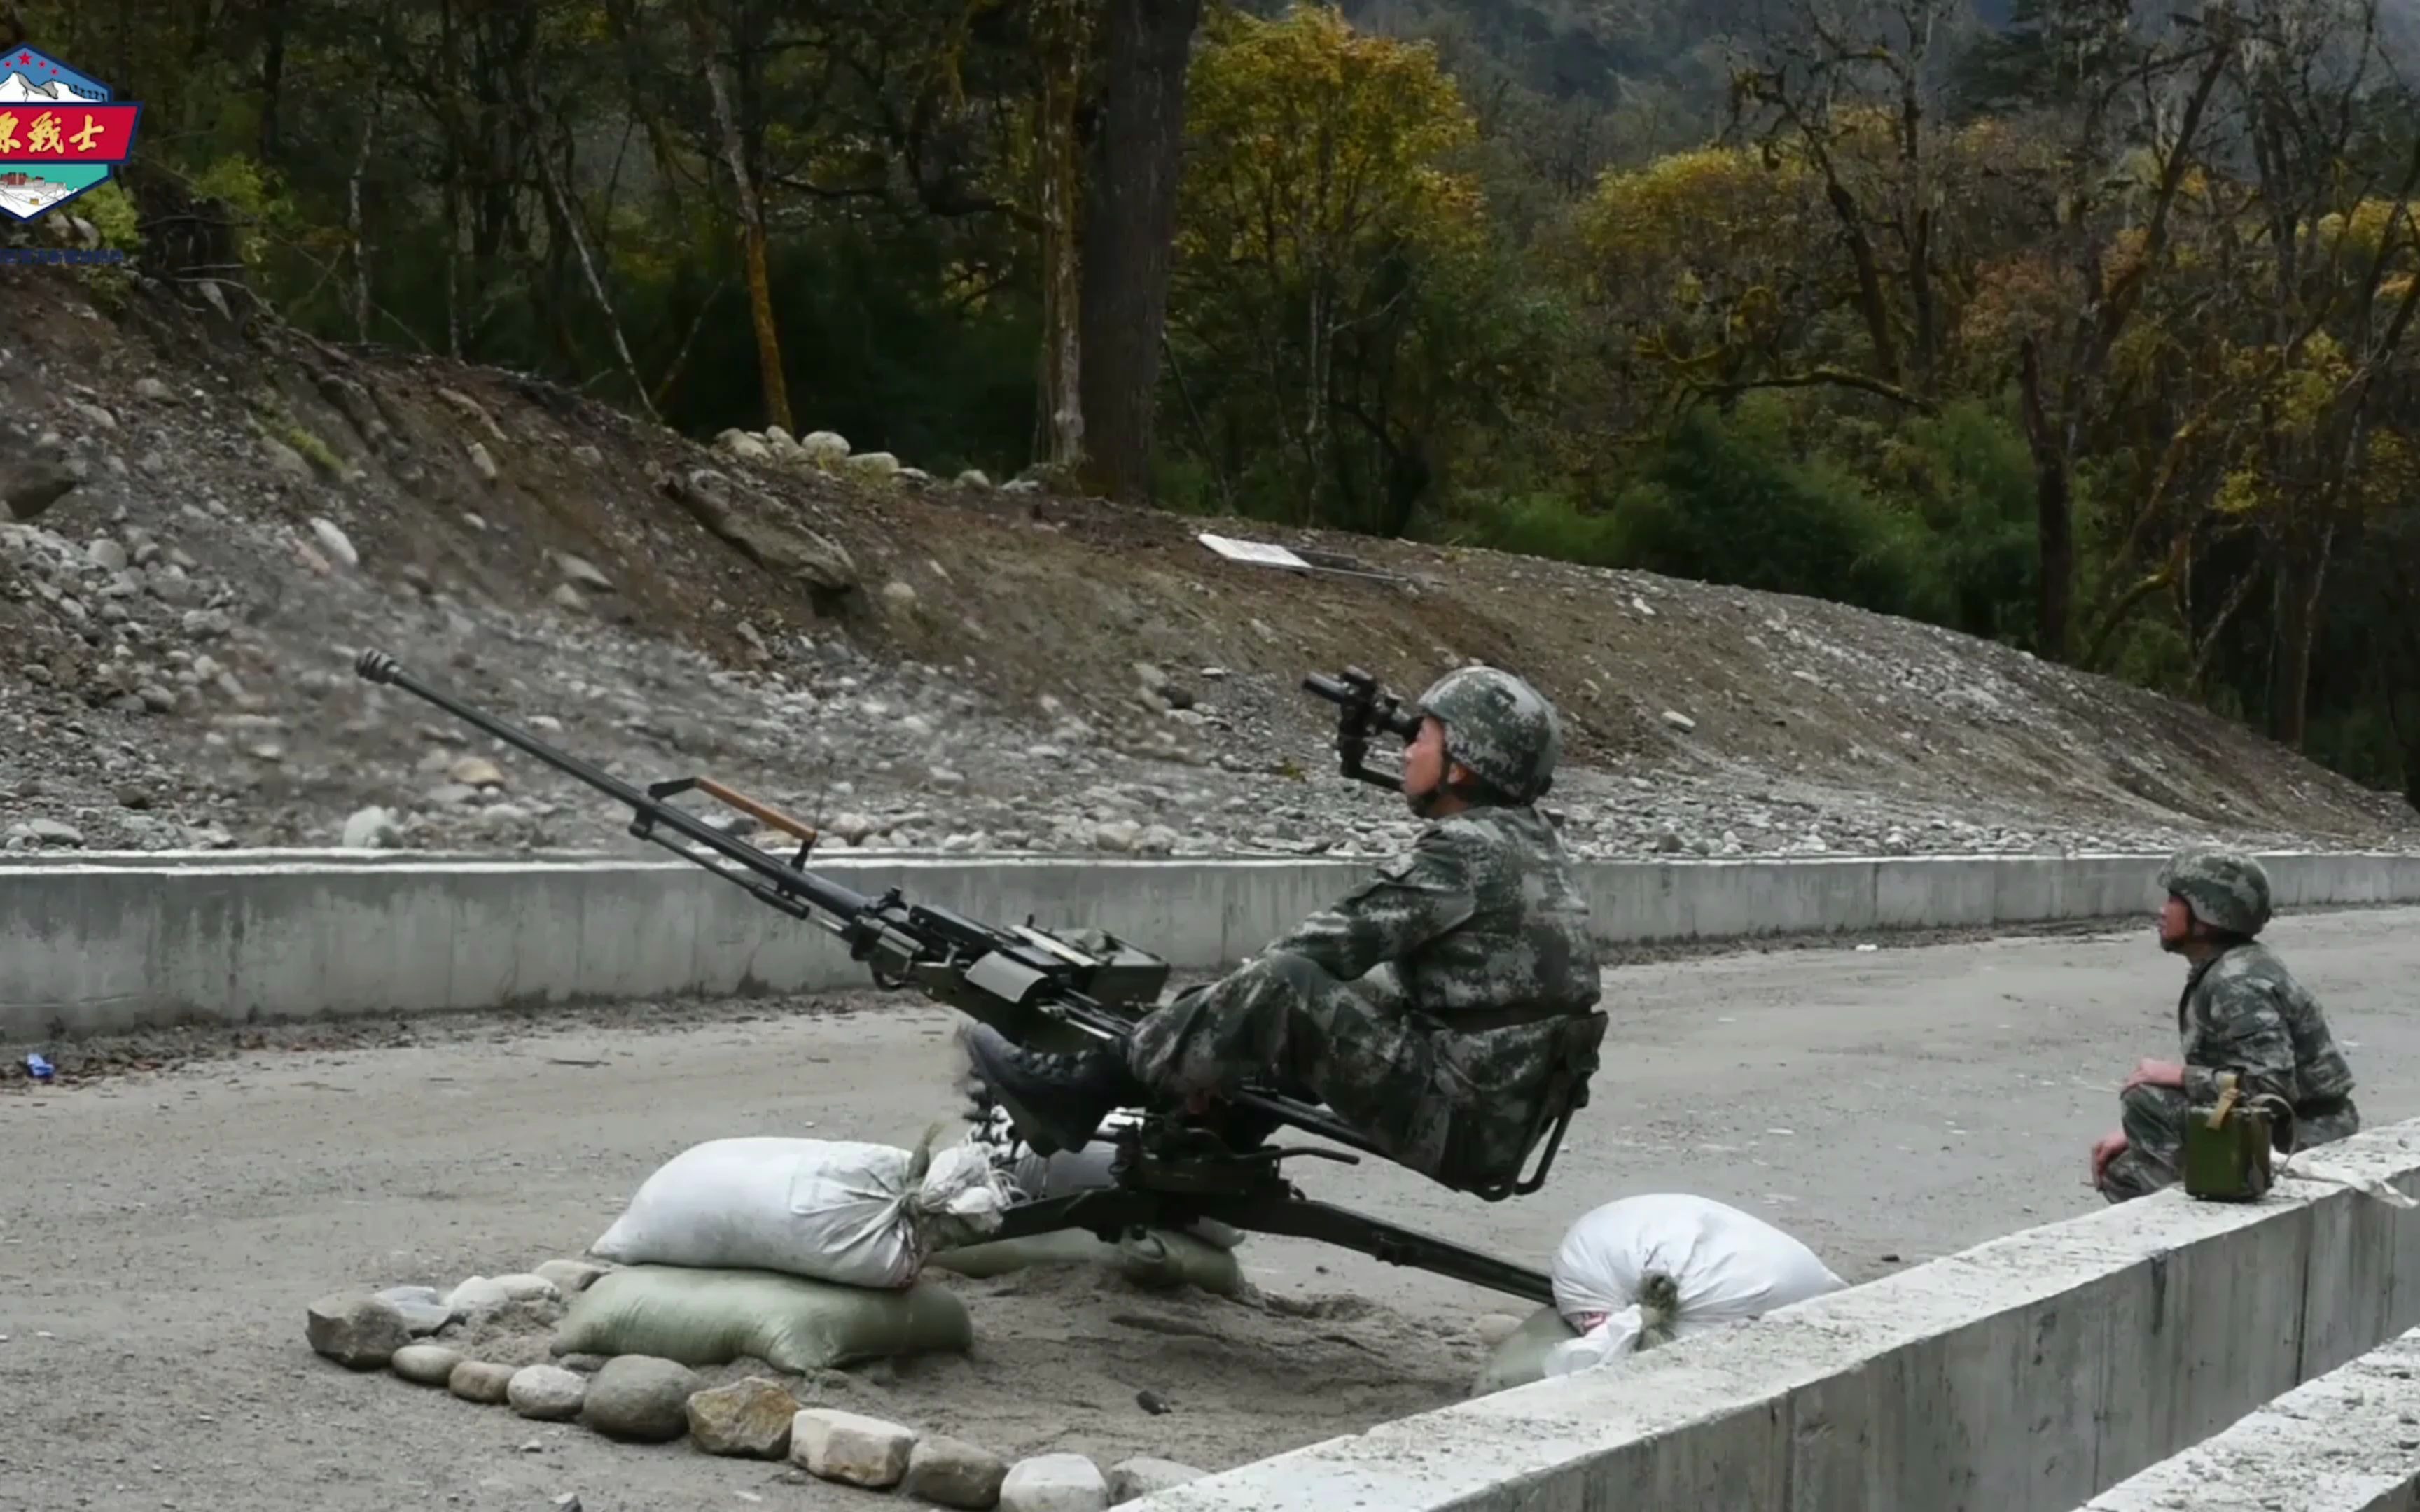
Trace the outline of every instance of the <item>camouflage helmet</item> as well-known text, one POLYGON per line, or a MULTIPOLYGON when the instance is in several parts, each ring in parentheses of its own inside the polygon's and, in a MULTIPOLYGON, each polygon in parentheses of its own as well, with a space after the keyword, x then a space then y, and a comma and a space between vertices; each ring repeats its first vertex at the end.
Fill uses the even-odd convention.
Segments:
POLYGON ((1552 704, 1521 678, 1495 668, 1475 666, 1457 669, 1437 680, 1416 700, 1416 712, 1437 718, 1444 726, 1446 753, 1513 804, 1532 803, 1547 795, 1559 755, 1559 725, 1552 704))
POLYGON ((2238 852, 2197 849, 2179 852, 2166 862, 2159 874, 2159 885, 2165 893, 2185 901, 2193 915, 2210 926, 2247 937, 2257 935, 2272 918, 2272 891, 2266 872, 2255 858, 2238 852))

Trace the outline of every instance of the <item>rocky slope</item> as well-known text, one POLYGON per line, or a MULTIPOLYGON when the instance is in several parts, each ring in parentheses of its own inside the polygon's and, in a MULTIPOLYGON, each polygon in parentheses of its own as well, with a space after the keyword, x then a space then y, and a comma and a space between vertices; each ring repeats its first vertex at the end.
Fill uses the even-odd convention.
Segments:
POLYGON ((1495 554, 1183 518, 973 480, 938 481, 826 439, 728 435, 709 449, 527 378, 423 358, 349 353, 150 288, 103 315, 70 273, 0 270, 0 389, 11 426, 0 512, 0 842, 10 848, 365 844, 458 848, 629 847, 621 810, 413 699, 358 681, 350 660, 363 646, 636 782, 701 772, 758 794, 859 846, 962 851, 1373 852, 1410 831, 1397 800, 1332 777, 1331 712, 1297 691, 1304 672, 1359 663, 1407 693, 1466 657, 1515 667, 1562 704, 1571 763, 1552 799, 1577 851, 1622 856, 2151 848, 2214 834, 2271 846, 2412 846, 2420 816, 2201 711, 1926 626, 1822 603, 1495 554), (1196 538, 1202 529, 1323 552, 1352 571, 1305 573, 1222 560, 1196 538))

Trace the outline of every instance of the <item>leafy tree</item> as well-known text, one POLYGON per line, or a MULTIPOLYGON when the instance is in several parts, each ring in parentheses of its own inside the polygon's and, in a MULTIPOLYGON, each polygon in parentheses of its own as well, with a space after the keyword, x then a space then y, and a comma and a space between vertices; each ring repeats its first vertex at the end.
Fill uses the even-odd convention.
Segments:
MULTIPOLYGON (((1456 161, 1475 141, 1474 119, 1430 48, 1356 34, 1332 8, 1301 5, 1274 22, 1229 11, 1212 23, 1190 85, 1191 151, 1182 194, 1174 282, 1181 362, 1186 373, 1219 376, 1186 379, 1200 436, 1269 434, 1284 450, 1239 478, 1239 445, 1214 461, 1230 493, 1251 481, 1281 492, 1297 518, 1311 519, 1354 463, 1341 451, 1340 422, 1358 424, 1386 446, 1391 395, 1350 393, 1381 349, 1400 351, 1406 335, 1448 337, 1417 322, 1435 293, 1485 254, 1490 236, 1478 183, 1456 161)), ((1399 455, 1381 468, 1413 465, 1399 455)))
POLYGON ((2390 59, 2413 35, 2376 0, 2210 0, 2179 12, 2086 0, 1760 0, 1578 6, 1568 0, 267 0, 240 5, 22 0, 13 32, 147 104, 138 159, 82 216, 158 283, 259 303, 324 340, 438 352, 544 375, 703 437, 735 424, 831 428, 940 472, 970 464, 1126 498, 1502 546, 1830 596, 1923 617, 2198 699, 2368 780, 2420 790, 2420 98, 2390 59))

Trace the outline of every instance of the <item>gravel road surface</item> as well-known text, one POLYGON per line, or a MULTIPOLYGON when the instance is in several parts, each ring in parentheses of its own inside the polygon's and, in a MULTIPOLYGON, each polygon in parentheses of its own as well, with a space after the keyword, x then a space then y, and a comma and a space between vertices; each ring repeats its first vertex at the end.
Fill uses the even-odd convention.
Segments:
MULTIPOLYGON (((418 1506, 540 1510, 575 1492, 584 1512, 871 1506, 871 1494, 802 1481, 788 1466, 613 1443, 318 1359, 302 1340, 303 1306, 328 1290, 491 1276, 581 1252, 659 1162, 705 1138, 770 1133, 908 1141, 956 1109, 950 1017, 909 997, 864 995, 782 1004, 715 1004, 361 1026, 316 1047, 246 1050, 63 1086, 0 1088, 0 1507, 351 1512, 418 1506)), ((1646 1190, 1693 1191, 1737 1204, 1796 1234, 1854 1282, 2098 1204, 2084 1182, 2088 1142, 2115 1122, 2114 1088, 2139 1055, 2172 1057, 2179 963, 2157 952, 2148 924, 2123 933, 2013 938, 1934 948, 1755 952, 1624 965, 1607 974, 1615 1026, 1595 1094, 1544 1193, 1498 1206, 1448 1196, 1392 1167, 1310 1165, 1299 1177, 1311 1193, 1544 1267, 1567 1224, 1598 1202, 1646 1190)), ((1318 1309, 1090 1295, 1058 1284, 964 1283, 978 1338, 975 1358, 826 1375, 801 1393, 983 1444, 1011 1458, 1064 1448, 1110 1459, 1153 1453, 1215 1469, 1456 1398, 1481 1358, 1476 1318, 1524 1306, 1466 1287, 1292 1241, 1255 1238, 1241 1252, 1252 1283, 1274 1299, 1366 1298, 1318 1309), (1143 1387, 1169 1400, 1165 1415, 1136 1406, 1143 1387)), ((2329 1008, 2374 1124, 2420 1114, 2419 908, 2291 918, 2273 937, 2329 1008)))

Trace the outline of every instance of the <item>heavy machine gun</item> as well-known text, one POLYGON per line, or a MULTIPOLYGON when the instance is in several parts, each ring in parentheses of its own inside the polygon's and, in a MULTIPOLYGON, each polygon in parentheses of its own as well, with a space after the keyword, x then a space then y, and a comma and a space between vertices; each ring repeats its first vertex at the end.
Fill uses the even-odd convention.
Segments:
MULTIPOLYGON (((1168 963, 1097 931, 1053 933, 1032 923, 1001 927, 907 899, 896 886, 872 898, 806 867, 819 835, 813 825, 706 778, 683 778, 639 788, 410 676, 391 655, 369 649, 355 661, 359 677, 414 696, 630 808, 630 833, 728 878, 769 906, 834 933, 881 989, 911 988, 1033 1049, 1063 1049, 1116 1039, 1156 1004, 1171 974, 1168 963), (695 790, 800 842, 787 858, 720 829, 668 800, 695 790)), ((1316 1147, 1271 1147, 1264 1142, 1281 1126, 1381 1159, 1384 1152, 1320 1107, 1256 1084, 1229 1094, 1218 1110, 1199 1116, 1155 1110, 1102 1134, 1114 1144, 1110 1186, 1013 1206, 996 1237, 1006 1239, 1078 1227, 1109 1242, 1139 1227, 1180 1227, 1206 1218, 1244 1230, 1311 1239, 1544 1304, 1553 1301, 1546 1274, 1307 1197, 1280 1171, 1282 1161, 1304 1156, 1357 1165, 1359 1156, 1316 1147)), ((1339 752, 1345 775, 1392 789, 1400 779, 1363 764, 1375 733, 1413 738, 1419 720, 1366 673, 1348 668, 1341 680, 1313 675, 1303 687, 1340 705, 1339 752)), ((1475 1193, 1491 1201, 1539 1188, 1581 1095, 1550 1111, 1536 1133, 1546 1139, 1534 1175, 1475 1193)))

